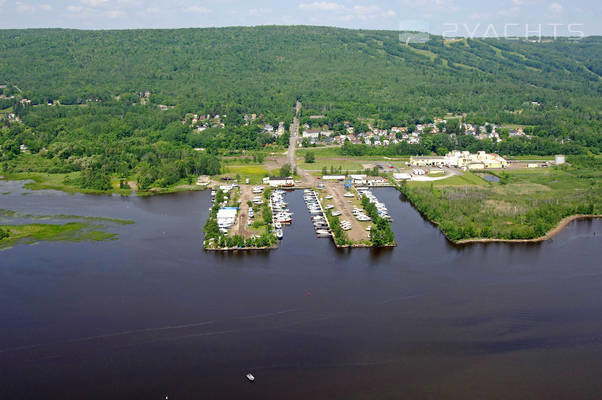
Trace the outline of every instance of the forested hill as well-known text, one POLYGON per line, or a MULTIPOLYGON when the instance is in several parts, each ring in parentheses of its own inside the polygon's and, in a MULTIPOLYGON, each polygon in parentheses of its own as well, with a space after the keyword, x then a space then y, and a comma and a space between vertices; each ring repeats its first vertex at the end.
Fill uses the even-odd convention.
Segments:
POLYGON ((268 117, 285 117, 291 113, 291 106, 296 98, 302 98, 306 109, 322 112, 337 108, 360 116, 402 119, 444 115, 448 113, 467 113, 506 122, 539 124, 550 118, 567 124, 569 120, 591 121, 599 118, 602 68, 602 37, 593 37, 574 42, 564 39, 542 43, 488 39, 448 41, 434 35, 427 44, 399 44, 399 32, 354 30, 324 27, 294 26, 266 26, 199 29, 107 31, 49 30, 0 30, 0 83, 15 84, 33 104, 59 99, 62 104, 79 104, 91 99, 112 100, 118 95, 126 98, 149 89, 152 103, 180 106, 183 112, 207 112, 227 114, 237 117, 248 112, 262 113, 268 117), (542 104, 536 110, 524 109, 531 101, 542 104))

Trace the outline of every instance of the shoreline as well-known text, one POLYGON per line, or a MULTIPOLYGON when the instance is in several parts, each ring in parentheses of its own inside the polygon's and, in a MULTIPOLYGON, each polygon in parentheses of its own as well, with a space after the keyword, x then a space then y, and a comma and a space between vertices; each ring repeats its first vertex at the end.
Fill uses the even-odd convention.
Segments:
POLYGON ((506 239, 484 238, 464 239, 457 241, 449 240, 458 245, 474 243, 533 243, 542 242, 550 239, 559 233, 569 224, 574 221, 582 219, 595 219, 602 218, 602 214, 577 214, 562 219, 557 226, 549 231, 543 236, 531 239, 506 239))
POLYGON ((439 231, 449 242, 455 245, 465 245, 475 243, 507 243, 511 244, 516 243, 539 243, 550 239, 561 231, 570 223, 576 220, 583 219, 595 219, 602 218, 602 214, 578 214, 569 216, 562 219, 557 225, 557 226, 548 231, 544 236, 528 239, 509 239, 487 238, 479 238, 463 239, 456 241, 449 238, 440 228, 440 223, 429 218, 417 207, 414 204, 409 197, 407 197, 400 187, 396 186, 395 187, 421 216, 425 220, 436 226, 439 231))
POLYGON ((377 247, 373 245, 366 244, 360 243, 345 245, 337 245, 335 241, 335 247, 340 249, 353 248, 376 248, 374 249, 383 248, 392 248, 397 247, 397 243, 395 241, 395 243, 377 247))
POLYGON ((207 251, 250 251, 269 250, 273 250, 278 249, 278 246, 274 245, 276 246, 262 247, 240 247, 224 248, 205 248, 202 250, 207 251))
POLYGON ((100 190, 83 188, 72 186, 56 184, 45 182, 38 177, 29 175, 25 176, 27 174, 40 174, 53 175, 48 173, 36 173, 12 173, 0 175, 0 181, 12 182, 29 181, 24 183, 22 187, 28 190, 35 191, 52 190, 72 195, 75 194, 80 194, 96 196, 111 196, 116 195, 130 197, 148 197, 166 194, 171 194, 194 191, 202 191, 208 189, 209 185, 202 186, 198 185, 181 185, 165 188, 152 188, 148 190, 142 191, 131 189, 123 189, 113 188, 110 190, 100 190))

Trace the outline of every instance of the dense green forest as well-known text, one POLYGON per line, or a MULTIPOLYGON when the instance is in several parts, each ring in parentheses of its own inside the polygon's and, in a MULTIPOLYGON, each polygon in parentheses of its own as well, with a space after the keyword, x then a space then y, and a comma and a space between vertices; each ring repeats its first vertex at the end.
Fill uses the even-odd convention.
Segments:
POLYGON ((167 186, 199 174, 219 173, 219 151, 257 150, 274 140, 255 124, 242 127, 244 114, 261 113, 263 122, 291 121, 295 99, 303 100, 303 120, 314 114, 326 115, 324 122, 333 127, 345 121, 372 119, 381 127, 422 122, 446 115, 463 115, 465 120, 537 126, 536 140, 526 145, 518 140, 495 144, 464 139, 435 138, 416 147, 392 148, 383 150, 349 149, 348 153, 377 151, 398 154, 419 154, 453 146, 519 154, 602 152, 600 129, 602 57, 602 38, 593 37, 574 42, 563 39, 541 43, 487 39, 466 39, 451 41, 435 36, 425 44, 400 45, 397 32, 299 26, 266 26, 222 28, 165 30, 87 31, 53 29, 0 30, 0 73, 1 97, 0 168, 10 171, 82 172, 78 185, 103 190, 109 186, 108 177, 136 178, 140 188, 167 186), (225 128, 215 127, 199 133, 183 122, 190 114, 221 115, 225 128), (24 145, 35 157, 24 162, 19 146, 24 145), (7 114, 15 113, 21 122, 9 121, 7 114), (193 151, 195 147, 207 148, 206 152, 193 151))

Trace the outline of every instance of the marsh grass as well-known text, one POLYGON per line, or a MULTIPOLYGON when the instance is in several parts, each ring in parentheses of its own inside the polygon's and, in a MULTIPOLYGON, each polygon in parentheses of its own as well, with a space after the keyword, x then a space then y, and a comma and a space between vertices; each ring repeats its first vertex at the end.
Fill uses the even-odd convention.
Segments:
POLYGON ((117 234, 97 230, 98 226, 95 226, 88 223, 78 222, 70 222, 63 224, 41 224, 5 225, 1 226, 4 231, 8 231, 10 237, 0 240, 0 249, 5 249, 19 243, 30 244, 42 241, 68 241, 72 242, 116 240, 117 234))

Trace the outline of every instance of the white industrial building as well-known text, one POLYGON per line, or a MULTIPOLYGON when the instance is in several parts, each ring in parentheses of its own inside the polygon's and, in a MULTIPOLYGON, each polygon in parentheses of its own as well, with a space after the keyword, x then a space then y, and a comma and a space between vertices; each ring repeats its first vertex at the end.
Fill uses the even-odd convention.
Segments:
POLYGON ((508 167, 508 162, 502 157, 494 153, 489 154, 483 151, 480 151, 476 154, 465 151, 453 151, 444 156, 419 156, 410 158, 410 165, 414 167, 437 166, 441 167, 442 166, 454 167, 466 169, 477 169, 490 168, 499 169, 508 167))

